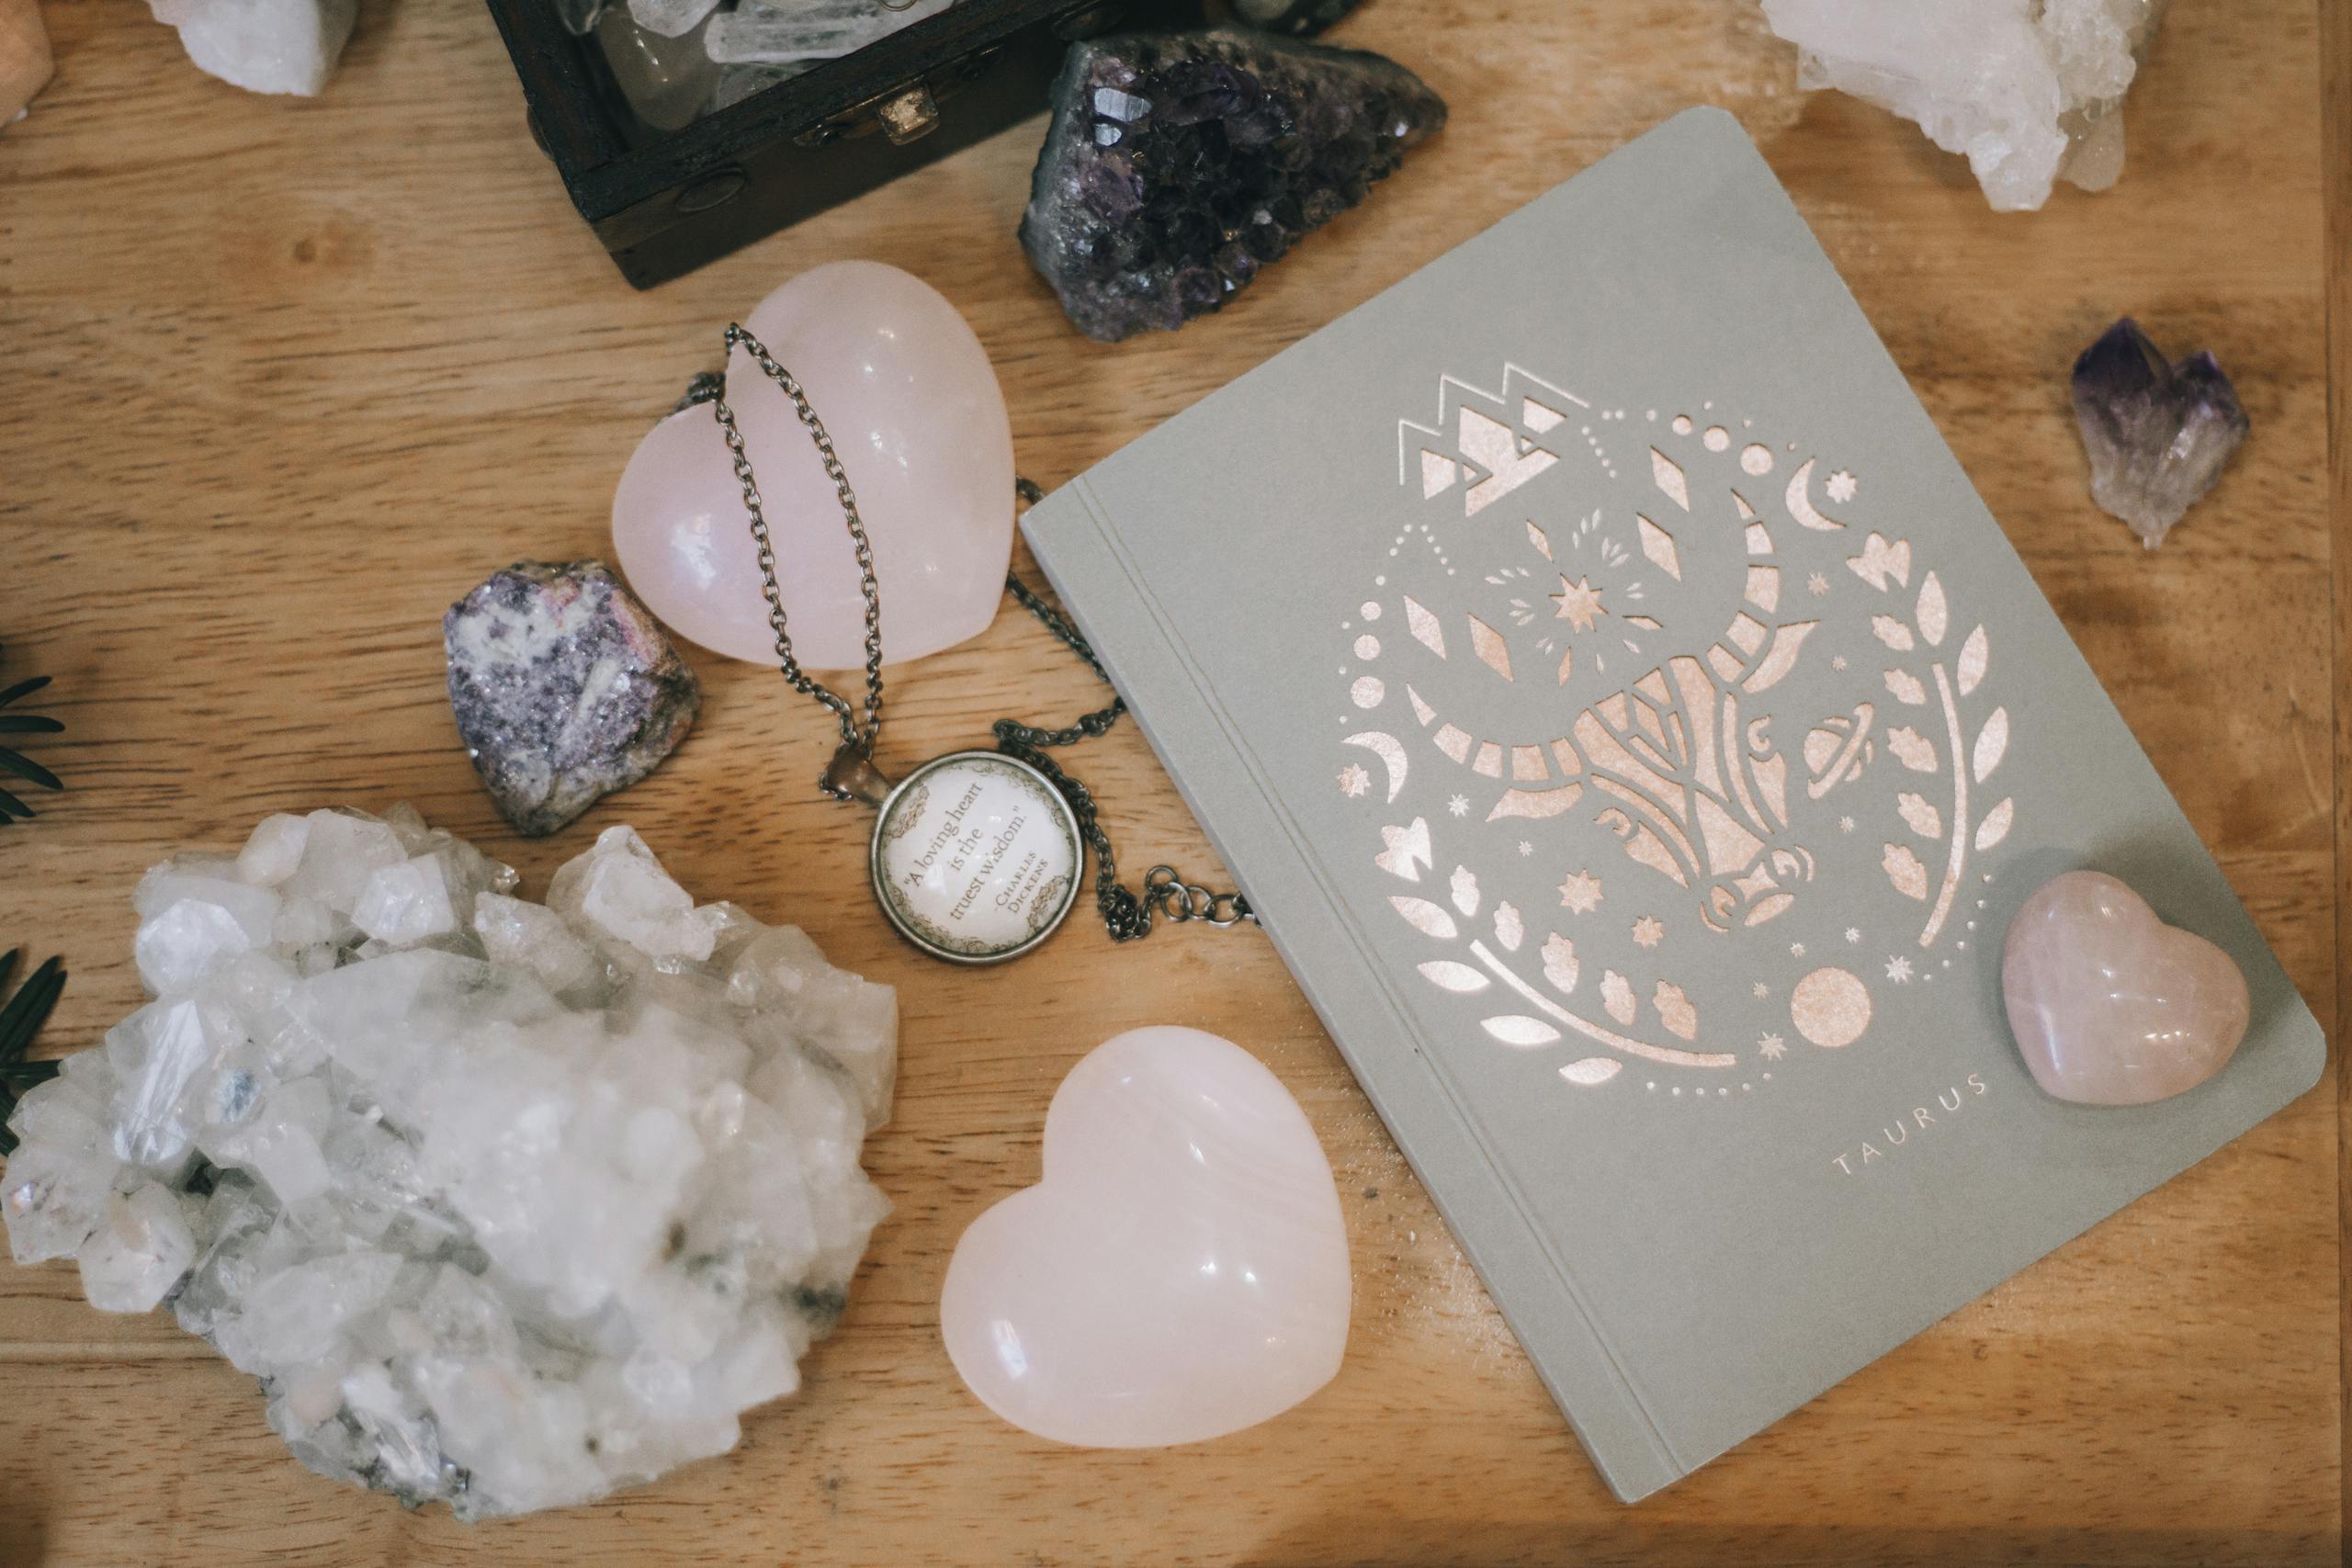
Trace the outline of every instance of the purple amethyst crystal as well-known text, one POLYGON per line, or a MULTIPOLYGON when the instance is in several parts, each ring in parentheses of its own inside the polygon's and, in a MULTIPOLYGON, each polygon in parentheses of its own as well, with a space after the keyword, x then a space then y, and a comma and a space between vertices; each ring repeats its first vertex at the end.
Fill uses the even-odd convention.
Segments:
POLYGON ((1235 16, 1250 26, 1269 31, 1301 37, 1317 33, 1335 24, 1357 7, 1362 0, 1232 0, 1235 16))
POLYGON ((2124 317, 2082 354, 2072 371, 2072 398, 2091 468, 2093 498, 2104 511, 2128 523, 2153 549, 2191 505, 2211 491, 2251 427, 2231 383, 2210 351, 2171 364, 2133 320, 2124 317))
POLYGON ((498 572, 451 608, 444 622, 449 694, 458 730, 499 811, 524 836, 544 836, 561 829, 603 797, 643 779, 683 740, 699 708, 699 682, 652 615, 597 560, 560 565, 522 562, 498 572))
POLYGON ((1353 206, 1445 122, 1445 103, 1408 70, 1376 54, 1222 31, 1106 38, 1074 46, 1054 91, 1056 115, 1038 164, 1020 235, 1027 253, 1082 333, 1107 343, 1149 329, 1173 329, 1222 305, 1304 234, 1353 206))

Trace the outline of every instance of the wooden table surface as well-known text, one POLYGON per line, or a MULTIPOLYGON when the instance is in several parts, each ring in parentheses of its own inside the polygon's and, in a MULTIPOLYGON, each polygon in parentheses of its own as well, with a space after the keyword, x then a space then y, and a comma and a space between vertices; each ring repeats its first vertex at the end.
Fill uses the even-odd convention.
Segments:
MULTIPOLYGON (((897 1119, 869 1145, 869 1168, 898 1203, 801 1397, 750 1416, 741 1450, 596 1506, 472 1529, 316 1478, 287 1457, 251 1382, 167 1321, 90 1311, 70 1267, 0 1268, 0 1564, 1451 1562, 2336 1562, 2342 1553, 2343 1112, 2335 1077, 2267 1124, 1664 1495, 1632 1509, 1611 1501, 1282 965, 1255 934, 1171 931, 1114 953, 1083 919, 1013 969, 951 973, 895 942, 867 902, 861 821, 811 795, 822 727, 767 671, 700 657, 707 700, 694 737, 655 776, 554 840, 518 841, 494 815, 455 738, 443 687, 441 611, 498 565, 602 551, 612 485, 636 439, 713 351, 718 326, 807 266, 862 255, 917 271, 966 312, 1002 375, 1023 472, 1058 482, 1690 102, 1723 104, 1751 130, 2314 1010, 2335 1018, 2344 905, 2328 463, 2326 189, 2346 196, 2352 24, 2330 15, 2333 168, 2323 168, 2322 17, 2312 0, 2179 0, 2130 106, 2131 167, 2116 192, 2003 217, 1909 126, 1840 96, 1804 96, 1750 0, 1374 0, 1340 36, 1414 65, 1453 103, 1452 127, 1364 207, 1308 241, 1216 319, 1110 349, 1071 333, 1012 239, 1041 128, 1035 122, 649 295, 624 287, 529 142, 518 88, 485 12, 467 0, 369 0, 339 73, 315 102, 249 96, 198 73, 136 0, 51 0, 60 77, 0 147, 0 678, 47 671, 70 733, 40 750, 74 787, 0 838, 0 941, 65 954, 74 976, 46 1047, 84 1048, 137 1003, 129 894, 141 869, 181 847, 231 847, 266 811, 405 801, 523 868, 534 890, 605 823, 634 822, 689 887, 808 928, 836 961, 903 987, 897 1119), (1047 1097, 1079 1055, 1120 1030, 1157 1021, 1218 1030, 1258 1052, 1305 1104, 1338 1172, 1356 1271, 1353 1329, 1340 1376, 1285 1417, 1220 1441, 1157 1453, 1072 1451, 1005 1427, 963 1391, 938 1340, 935 1303, 955 1237, 988 1204, 1034 1180, 1047 1097), (2092 508, 2064 388, 2071 355, 2123 310, 2177 351, 2211 346, 2235 378, 2256 433, 2219 491, 2155 554, 2092 508)), ((1073 713, 1095 694, 1067 656, 1016 611, 975 643, 897 673, 891 757, 973 742, 994 716, 1073 713)), ((1126 863, 1215 861, 1132 726, 1083 756, 1126 863)))

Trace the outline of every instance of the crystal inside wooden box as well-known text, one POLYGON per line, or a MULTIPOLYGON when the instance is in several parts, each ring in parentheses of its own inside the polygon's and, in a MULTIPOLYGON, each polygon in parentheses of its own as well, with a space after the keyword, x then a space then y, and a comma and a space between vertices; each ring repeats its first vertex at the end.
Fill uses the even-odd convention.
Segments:
POLYGON ((629 282, 641 289, 668 279, 1041 112, 1069 42, 1117 30, 1199 24, 1202 0, 1132 0, 1073 4, 1071 0, 963 0, 868 45, 665 131, 645 122, 621 89, 594 33, 578 37, 565 26, 553 0, 487 0, 521 79, 533 134, 560 174, 571 198, 629 282))

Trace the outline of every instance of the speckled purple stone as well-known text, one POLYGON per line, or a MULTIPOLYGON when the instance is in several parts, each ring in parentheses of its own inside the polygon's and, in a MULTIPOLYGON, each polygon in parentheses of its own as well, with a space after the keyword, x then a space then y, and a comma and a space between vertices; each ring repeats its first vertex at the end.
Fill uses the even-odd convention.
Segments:
POLYGON ((1446 105, 1412 73, 1379 55, 1229 30, 1107 38, 1074 46, 1052 94, 1056 115, 1035 173, 1020 237, 1033 264, 1057 291, 1070 320, 1091 338, 1113 342, 1147 330, 1173 328, 1221 306, 1303 235, 1353 206, 1445 122, 1446 105))
POLYGON ((498 809, 520 833, 533 838, 556 832, 605 796, 643 779, 681 742, 699 709, 699 682, 654 617, 601 562, 586 560, 560 565, 523 561, 498 572, 449 609, 444 623, 449 694, 458 731, 498 809))

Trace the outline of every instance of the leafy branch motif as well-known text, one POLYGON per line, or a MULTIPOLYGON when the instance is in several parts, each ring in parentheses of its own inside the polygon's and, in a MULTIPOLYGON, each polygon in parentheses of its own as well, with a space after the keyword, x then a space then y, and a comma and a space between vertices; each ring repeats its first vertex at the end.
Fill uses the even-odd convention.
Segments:
MULTIPOLYGON (((1909 621, 1886 613, 1871 616, 1872 634, 1894 654, 1926 656, 1928 679, 1900 662, 1883 671, 1884 685, 1898 704, 1926 710, 1920 719, 1932 729, 1937 716, 1943 722, 1945 754, 1939 758, 1935 740, 1908 723, 1888 732, 1887 749, 1905 769, 1924 774, 1939 773, 1949 764, 1951 789, 1949 813, 1917 792, 1900 793, 1896 811, 1914 836, 1944 851, 1940 881, 1911 844, 1888 840, 1883 847, 1882 867, 1897 893, 1932 907, 1917 941, 1921 948, 1932 947, 1951 916, 1970 851, 1987 852, 2005 839, 2014 821, 2014 799, 2006 795, 1972 826, 1971 787, 1985 785, 2007 754, 2010 721, 2005 706, 1996 706, 1968 740, 1960 702, 1975 692, 1989 668, 1989 638, 1981 623, 1966 637, 1951 664, 1936 657, 1950 633, 1949 605, 1939 579, 1929 570, 1917 592, 1909 621)), ((1908 545, 1900 557, 1868 551, 1849 565, 1882 592, 1908 585, 1908 545)))
MULTIPOLYGON (((1492 1038, 1509 1046, 1532 1050, 1561 1043, 1566 1031, 1634 1057, 1679 1066, 1729 1069, 1738 1063, 1733 1055, 1679 1049, 1639 1040, 1583 1016, 1521 976, 1508 957, 1519 953, 1527 938, 1523 917, 1505 900, 1493 907, 1490 921, 1491 941, 1471 935, 1465 948, 1474 964, 1452 958, 1433 959, 1418 965, 1423 977, 1441 989, 1463 996, 1484 994, 1499 982, 1534 1012, 1501 1012, 1481 1019, 1481 1028, 1492 1038)), ((1408 924, 1436 942, 1463 940, 1482 908, 1483 896, 1476 876, 1466 866, 1456 865, 1448 882, 1450 908, 1423 897, 1399 895, 1389 901, 1408 924)), ((1540 951, 1541 972, 1551 992, 1561 998, 1574 997, 1583 974, 1572 942, 1556 932, 1549 933, 1540 951)), ((1664 1029, 1687 1042, 1695 1038, 1699 1027, 1697 1011, 1681 988, 1660 980, 1652 999, 1664 1029)), ((1606 972, 1600 987, 1603 1007, 1619 1026, 1631 1027, 1638 1017, 1639 1002, 1627 980, 1613 970, 1606 972)), ((1581 1087, 1596 1087, 1615 1078, 1624 1064, 1613 1056, 1593 1055, 1561 1067, 1561 1077, 1581 1087)), ((1383 868, 1418 881, 1412 862, 1407 860, 1383 868)), ((1423 829, 1419 819, 1408 833, 1423 829)))

